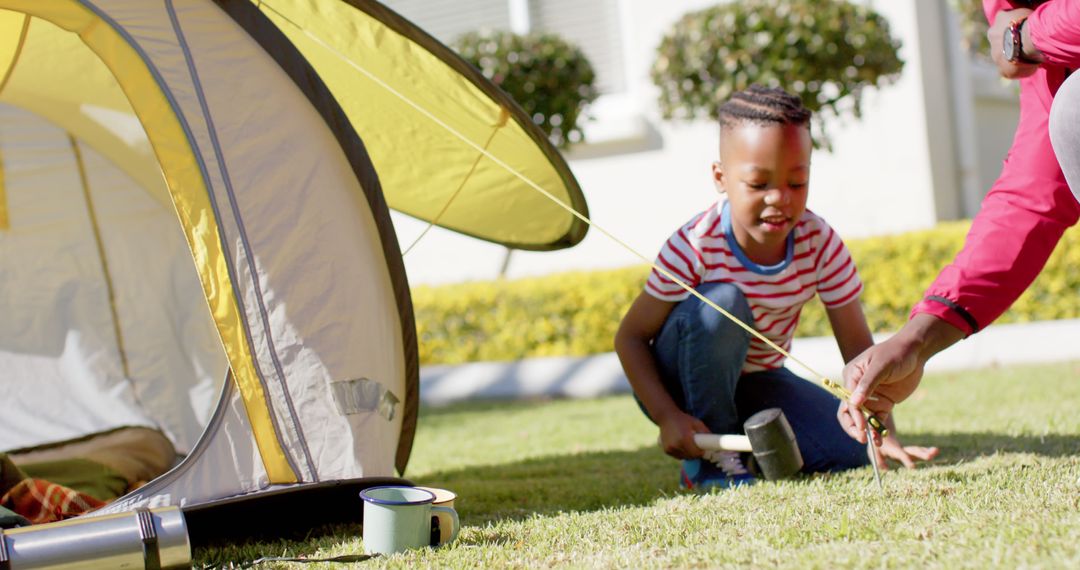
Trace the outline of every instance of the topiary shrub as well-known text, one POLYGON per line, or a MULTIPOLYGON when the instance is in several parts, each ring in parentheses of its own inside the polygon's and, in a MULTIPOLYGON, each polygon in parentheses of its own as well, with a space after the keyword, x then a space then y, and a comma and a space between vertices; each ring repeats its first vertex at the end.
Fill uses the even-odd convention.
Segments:
POLYGON ((819 146, 830 146, 825 122, 846 112, 861 117, 861 99, 864 88, 882 86, 898 77, 904 65, 898 54, 900 42, 891 36, 887 21, 868 7, 841 0, 744 0, 720 5, 685 14, 662 39, 651 72, 652 81, 660 88, 659 105, 663 118, 718 118, 718 107, 734 93, 754 83, 782 88, 800 97, 807 108, 813 111, 819 146))
POLYGON ((504 31, 484 32, 473 32, 460 37, 454 44, 454 49, 489 79, 510 95, 548 136, 552 143, 563 148, 585 139, 579 124, 584 110, 597 96, 594 71, 583 51, 553 34, 534 34, 522 35, 504 31))

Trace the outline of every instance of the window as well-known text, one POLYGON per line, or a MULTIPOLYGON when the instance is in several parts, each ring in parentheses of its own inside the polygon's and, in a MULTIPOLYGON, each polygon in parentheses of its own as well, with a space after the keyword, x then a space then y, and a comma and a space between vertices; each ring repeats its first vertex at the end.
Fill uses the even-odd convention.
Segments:
POLYGON ((601 94, 617 93, 626 90, 626 77, 623 59, 618 0, 384 0, 385 4, 448 45, 464 33, 486 29, 513 30, 519 33, 531 32, 546 32, 555 33, 583 50, 592 64, 597 75, 597 87, 601 94))
POLYGON ((510 29, 510 5, 508 0, 383 0, 384 4, 447 45, 462 34, 483 29, 510 29))

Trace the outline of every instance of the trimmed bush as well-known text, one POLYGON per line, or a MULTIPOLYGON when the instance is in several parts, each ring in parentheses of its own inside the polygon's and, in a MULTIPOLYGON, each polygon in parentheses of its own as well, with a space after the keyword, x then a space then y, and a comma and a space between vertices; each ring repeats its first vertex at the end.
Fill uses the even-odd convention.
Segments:
POLYGON ((818 134, 814 143, 829 147, 826 121, 850 111, 856 117, 861 116, 861 96, 864 88, 884 85, 899 77, 903 63, 898 54, 900 41, 892 37, 886 20, 870 8, 844 0, 744 0, 722 4, 685 14, 661 40, 651 72, 653 81, 660 89, 659 105, 664 118, 717 119, 719 107, 734 93, 756 83, 771 87, 779 86, 801 98, 805 106, 813 112, 818 134))
MULTIPOLYGON (((511 281, 478 282, 435 287, 421 286, 413 288, 421 364, 516 360, 532 356, 586 355, 613 351, 613 337, 622 317, 641 290, 648 272, 647 265, 622 269, 590 272, 575 272, 511 281)), ((866 286, 861 299, 872 331, 889 332, 897 330, 906 320, 911 306, 919 300, 940 269, 952 259, 962 246, 969 222, 951 222, 930 230, 847 242, 866 286)), ((999 319, 998 323, 1080 318, 1080 229, 1070 229, 1031 288, 999 319)), ((826 336, 832 334, 821 303, 815 300, 805 306, 796 335, 801 336, 826 336)))
POLYGON ((583 140, 583 133, 579 125, 584 108, 598 96, 595 84, 595 73, 588 59, 580 49, 553 34, 535 34, 521 35, 506 31, 474 32, 464 35, 454 42, 454 49, 489 79, 510 95, 548 136, 552 143, 563 148, 583 140))

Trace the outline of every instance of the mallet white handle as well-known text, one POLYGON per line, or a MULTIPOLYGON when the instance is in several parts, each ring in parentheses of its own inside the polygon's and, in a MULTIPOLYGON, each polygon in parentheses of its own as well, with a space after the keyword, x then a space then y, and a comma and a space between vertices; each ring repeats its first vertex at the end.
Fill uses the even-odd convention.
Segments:
POLYGON ((696 433, 694 437, 695 444, 700 448, 707 451, 716 450, 748 452, 753 451, 748 438, 744 435, 696 433))

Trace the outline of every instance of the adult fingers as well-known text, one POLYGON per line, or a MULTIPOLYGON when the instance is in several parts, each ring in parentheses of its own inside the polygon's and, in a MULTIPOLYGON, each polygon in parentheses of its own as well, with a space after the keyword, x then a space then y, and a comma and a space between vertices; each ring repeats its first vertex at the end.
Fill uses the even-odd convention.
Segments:
POLYGON ((866 367, 858 367, 850 378, 850 383, 853 384, 849 401, 854 407, 861 407, 866 404, 874 390, 882 380, 881 376, 883 371, 879 368, 873 366, 873 363, 869 363, 866 367))
POLYGON ((843 371, 844 383, 851 393, 849 401, 854 407, 859 408, 865 404, 879 383, 887 376, 887 372, 875 357, 875 353, 879 345, 870 348, 848 364, 843 371))
POLYGON ((865 432, 859 429, 856 424, 855 415, 860 417, 863 415, 857 412, 853 415, 851 406, 846 402, 841 402, 838 408, 837 414, 837 418, 843 430, 852 438, 861 443, 865 444, 865 432))
MULTIPOLYGON (((884 445, 885 442, 883 434, 877 430, 872 428, 868 429, 864 426, 864 431, 868 431, 873 439, 875 445, 880 447, 884 445)), ((874 416, 877 420, 878 425, 887 426, 887 423, 889 415, 887 412, 879 412, 875 411, 874 416)), ((869 426, 869 422, 867 421, 866 425, 869 426)))

